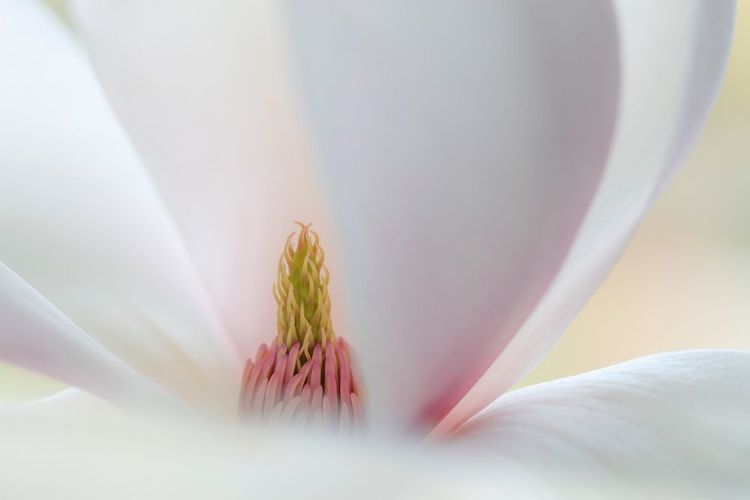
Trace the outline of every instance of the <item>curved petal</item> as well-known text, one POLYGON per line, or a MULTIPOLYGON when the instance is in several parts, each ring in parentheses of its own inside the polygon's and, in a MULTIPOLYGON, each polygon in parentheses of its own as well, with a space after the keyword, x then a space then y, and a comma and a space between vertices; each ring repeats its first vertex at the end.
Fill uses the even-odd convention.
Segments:
POLYGON ((0 259, 103 346, 144 374, 193 403, 212 405, 234 406, 242 366, 231 357, 231 350, 178 235, 132 149, 113 116, 82 53, 64 27, 34 2, 0 2, 0 110, 0 259))
POLYGON ((446 432, 474 414, 510 387, 542 359, 604 279, 619 257, 635 228, 690 149, 714 101, 723 75, 731 40, 734 6, 734 1, 669 1, 657 2, 624 0, 616 3, 623 46, 623 102, 612 152, 603 181, 562 269, 532 315, 479 382, 440 425, 436 433, 446 432))
POLYGON ((0 350, 0 359, 25 367, 85 389, 125 408, 141 410, 181 407, 169 393, 138 373, 87 335, 29 285, 0 262, 0 350))
POLYGON ((538 5, 512 1, 438 2, 366 1, 288 2, 303 91, 341 228, 350 311, 365 372, 374 420, 398 426, 435 425, 485 371, 528 316, 557 271, 595 190, 608 153, 617 102, 618 52, 613 14, 607 3, 538 5))
POLYGON ((49 377, 32 370, 0 360, 0 411, 1 411, 46 397, 61 391, 70 386, 57 379, 49 377))
POLYGON ((290 101, 274 1, 218 2, 82 0, 71 2, 71 10, 112 105, 123 122, 170 211, 240 353, 247 356, 255 352, 259 343, 273 338, 276 333, 276 310, 271 288, 276 278, 277 260, 294 220, 313 222, 326 247, 330 262, 335 262, 336 249, 318 187, 318 176, 312 169, 306 146, 290 101))
POLYGON ((481 476, 452 462, 390 446, 373 449, 350 442, 299 435, 281 436, 228 426, 218 428, 205 423, 180 421, 140 422, 98 412, 93 414, 84 409, 77 418, 55 418, 53 405, 48 402, 38 407, 38 413, 17 419, 0 418, 0 438, 4 446, 0 450, 0 466, 4 472, 0 492, 2 498, 44 498, 67 499, 136 498, 182 499, 302 498, 321 499, 429 499, 436 498, 495 499, 499 493, 517 498, 526 491, 530 498, 552 498, 550 494, 540 497, 538 488, 503 473, 499 478, 481 476))
POLYGON ((43 398, 38 399, 6 409, 0 410, 0 423, 8 426, 8 419, 18 419, 27 420, 39 417, 50 418, 46 415, 54 415, 55 420, 74 420, 79 418, 83 412, 90 418, 106 418, 120 411, 117 407, 113 406, 89 393, 78 388, 71 387, 62 390, 43 398))
POLYGON ((544 482, 573 477, 584 483, 604 481, 616 490, 636 482, 640 488, 657 487, 675 497, 724 498, 750 491, 747 465, 750 461, 750 428, 747 423, 750 412, 750 352, 730 351, 687 351, 650 356, 592 372, 514 391, 503 396, 461 428, 452 440, 481 454, 480 460, 511 461, 544 482))

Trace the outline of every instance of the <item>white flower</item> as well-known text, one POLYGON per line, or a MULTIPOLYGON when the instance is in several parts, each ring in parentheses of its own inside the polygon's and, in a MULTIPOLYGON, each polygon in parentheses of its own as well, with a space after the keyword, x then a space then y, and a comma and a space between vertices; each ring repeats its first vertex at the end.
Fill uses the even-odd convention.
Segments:
POLYGON ((501 395, 542 358, 614 264, 638 222, 688 152, 716 96, 729 48, 735 3, 718 0, 563 2, 335 0, 272 2, 73 2, 72 11, 97 75, 73 35, 32 2, 1 0, 0 16, 0 358, 64 381, 74 388, 0 415, 0 491, 4 497, 136 498, 361 497, 580 494, 579 490, 709 496, 749 491, 750 353, 717 351, 664 354, 501 395), (335 324, 360 355, 367 394, 368 438, 360 441, 278 433, 235 423, 242 367, 260 343, 275 337, 275 307, 271 291, 278 253, 293 219, 314 221, 328 249, 335 324))

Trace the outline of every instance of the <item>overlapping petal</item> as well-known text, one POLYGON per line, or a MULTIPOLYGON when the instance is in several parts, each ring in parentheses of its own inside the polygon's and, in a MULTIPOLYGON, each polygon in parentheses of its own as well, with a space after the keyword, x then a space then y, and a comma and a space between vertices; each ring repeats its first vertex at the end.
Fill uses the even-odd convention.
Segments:
MULTIPOLYGON (((82 51, 63 25, 36 3, 0 1, 0 159, 0 259, 101 345, 142 373, 194 403, 225 406, 235 398, 241 365, 231 355, 231 350, 180 239, 129 142, 114 118, 82 51)), ((49 345, 29 345, 45 340, 22 329, 13 331, 6 324, 17 316, 10 302, 3 303, 2 336, 17 335, 13 342, 30 344, 23 348, 47 350, 46 362, 38 364, 74 366, 78 358, 63 359, 65 348, 48 338, 49 345)), ((9 351, 1 353, 9 361, 28 365, 29 358, 14 359, 9 351)), ((64 376, 69 383, 83 383, 64 376)))
MULTIPOLYGON (((395 2, 290 4, 291 26, 313 133, 338 211, 351 301, 377 419, 400 425, 438 422, 501 351, 500 371, 487 374, 495 387, 459 407, 444 429, 460 424, 478 402, 515 381, 549 346, 612 264, 639 219, 685 153, 711 104, 729 39, 715 34, 731 21, 731 5, 694 1, 693 10, 622 2, 617 9, 623 40, 623 102, 615 146, 602 184, 560 274, 533 315, 525 319, 556 274, 593 196, 611 139, 617 93, 618 61, 612 14, 606 4, 584 9, 486 1, 453 10, 447 2, 431 2, 429 11, 395 2), (644 39, 627 33, 655 33, 642 21, 674 20, 652 57, 636 62, 644 39), (667 62, 680 68, 654 93, 641 76, 667 62), (646 111, 654 114, 645 133, 636 129, 646 111), (688 42, 698 49, 695 56, 679 48, 688 42)), ((324 439, 287 440, 234 427, 215 429, 202 422, 132 421, 76 388, 0 415, 1 469, 12 473, 0 483, 2 496, 102 497, 151 495, 181 497, 304 496, 341 497, 530 496, 594 488, 647 492, 706 496, 749 489, 744 466, 750 459, 749 402, 750 352, 705 351, 660 355, 507 394, 451 437, 456 450, 481 454, 483 464, 472 470, 410 452, 367 454, 324 439), (503 474, 482 476, 493 462, 503 474)), ((78 386, 123 406, 160 406, 172 397, 119 358, 191 399, 216 384, 232 365, 217 339, 221 331, 176 231, 99 95, 87 68, 62 31, 35 9, 0 2, 14 24, 0 22, 0 41, 25 41, 23 57, 0 47, 0 61, 17 71, 0 86, 0 101, 20 126, 0 128, 4 171, 12 182, 1 203, 19 210, 0 217, 0 228, 12 238, 0 246, 0 255, 61 309, 0 263, 0 356, 78 386), (28 37, 30 27, 52 35, 42 42, 28 37), (28 148, 36 132, 44 151, 28 148), (52 155, 64 169, 50 168, 52 155), (81 137, 94 141, 81 150, 81 137)), ((295 210, 329 221, 303 142, 295 134, 292 157, 259 125, 280 110, 264 101, 273 78, 233 66, 252 46, 239 30, 253 6, 204 11, 195 5, 173 16, 144 17, 144 4, 92 6, 78 11, 116 105, 154 171, 188 245, 242 350, 266 334, 266 307, 259 298, 266 267, 242 256, 263 260, 295 210), (182 60, 174 41, 161 39, 163 22, 177 23, 195 45, 182 60), (205 75, 205 64, 240 78, 226 95, 205 75), (147 28, 133 51, 124 42, 130 26, 147 28), (261 207, 282 193, 294 200, 260 214, 261 207), (204 168, 206 160, 219 157, 215 178, 204 168), (217 36, 221 43, 203 51, 200 40, 217 36), (142 114, 151 104, 158 107, 153 124, 142 114), (175 131, 173 142, 162 143, 165 129, 175 131), (303 180, 300 192, 289 186, 290 179, 303 180)), ((282 105, 283 130, 295 131, 289 110, 282 105)))
POLYGON ((341 234, 349 311, 364 366, 374 420, 398 426, 431 425, 440 420, 482 374, 518 330, 558 270, 594 192, 608 152, 618 96, 618 45, 613 13, 607 3, 541 5, 510 1, 451 2, 353 1, 287 2, 302 94, 320 156, 321 171, 328 181, 341 234))
POLYGON ((547 353, 576 314, 604 279, 624 249, 633 231, 689 151, 714 101, 722 79, 731 41, 734 12, 734 0, 684 2, 680 0, 656 2, 623 0, 615 2, 622 45, 623 76, 622 87, 622 103, 614 145, 603 181, 572 248, 559 274, 539 305, 520 331, 507 346, 490 369, 440 426, 440 432, 444 432, 472 415, 509 388, 547 353))
POLYGON ((0 359, 14 363, 85 389, 129 410, 145 411, 168 410, 183 407, 168 392, 143 376, 93 340, 21 278, 0 262, 0 359))
POLYGON ((750 461, 750 428, 747 424, 750 405, 750 352, 705 350, 668 353, 647 357, 588 373, 514 391, 501 397, 480 414, 464 425, 451 440, 460 447, 467 446, 477 454, 480 462, 497 461, 498 465, 510 460, 528 473, 537 474, 543 483, 565 485, 573 478, 580 483, 609 485, 613 492, 630 491, 641 497, 660 492, 668 498, 732 498, 744 496, 750 488, 747 466, 750 461))

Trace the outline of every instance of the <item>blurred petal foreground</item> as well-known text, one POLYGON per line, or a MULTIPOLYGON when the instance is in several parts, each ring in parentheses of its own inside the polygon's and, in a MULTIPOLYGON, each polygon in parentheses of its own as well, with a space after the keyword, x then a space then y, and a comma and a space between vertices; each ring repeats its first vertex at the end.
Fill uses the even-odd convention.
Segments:
MULTIPOLYGON (((637 227, 689 153, 720 91, 734 30, 735 2, 726 0, 619 0, 595 2, 449 1, 210 2, 77 0, 49 5, 28 0, 0 0, 0 361, 0 389, 16 401, 0 401, 0 498, 740 498, 750 496, 750 351, 724 349, 711 325, 699 334, 708 349, 671 351, 606 366, 612 359, 591 339, 575 353, 587 357, 570 371, 597 370, 508 391, 547 354, 615 265, 637 227), (288 236, 291 221, 301 220, 299 231, 288 236)), ((611 330, 636 347, 619 350, 617 361, 645 345, 642 332, 611 330)), ((634 294, 646 294, 657 281, 654 273, 633 281, 634 294)))

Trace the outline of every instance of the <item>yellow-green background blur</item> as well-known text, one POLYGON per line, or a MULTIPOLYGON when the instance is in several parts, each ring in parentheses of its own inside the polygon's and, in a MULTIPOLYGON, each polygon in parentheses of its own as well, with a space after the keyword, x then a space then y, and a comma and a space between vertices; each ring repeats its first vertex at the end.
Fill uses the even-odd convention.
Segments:
MULTIPOLYGON (((717 102, 701 135, 688 159, 644 221, 615 269, 544 361, 517 385, 522 386, 583 372, 653 353, 672 350, 707 348, 750 349, 750 1, 739 0, 734 42, 724 85, 717 102)), ((0 408, 46 395, 62 388, 62 384, 0 363, 0 408)), ((660 76, 654 75, 655 85, 660 76)))

